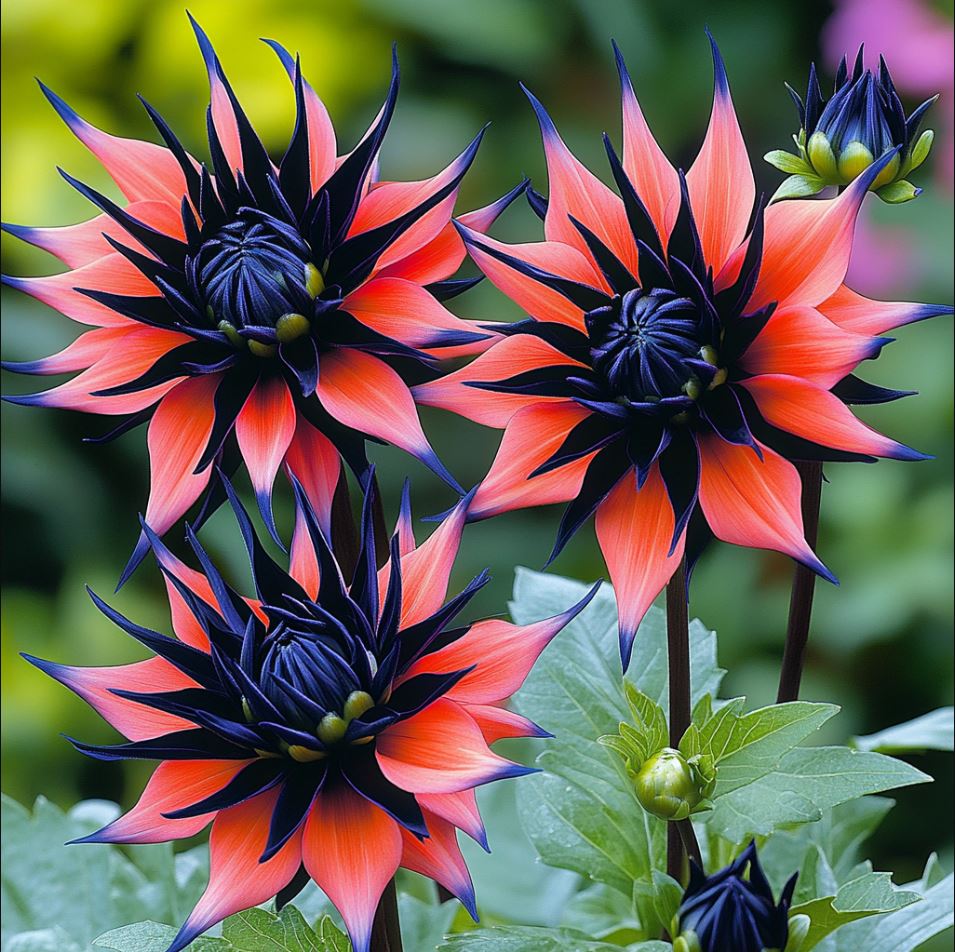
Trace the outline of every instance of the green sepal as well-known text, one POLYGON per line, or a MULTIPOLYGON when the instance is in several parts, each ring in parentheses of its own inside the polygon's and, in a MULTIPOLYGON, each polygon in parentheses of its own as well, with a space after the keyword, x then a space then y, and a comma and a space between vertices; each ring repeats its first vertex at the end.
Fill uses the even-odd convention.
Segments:
POLYGON ((799 174, 812 175, 816 173, 809 163, 799 156, 782 150, 772 150, 763 157, 765 161, 780 171, 789 174, 799 174))
POLYGON ((807 197, 816 194, 824 189, 827 183, 820 176, 808 175, 792 175, 783 181, 772 197, 770 203, 790 199, 807 197))
POLYGON ((899 175, 900 178, 922 165, 927 158, 931 150, 934 140, 935 134, 933 130, 924 130, 919 137, 902 166, 899 175))
POLYGON ((922 190, 916 187, 909 181, 903 179, 891 183, 881 188, 875 192, 881 200, 888 204, 901 204, 913 200, 920 194, 922 190))

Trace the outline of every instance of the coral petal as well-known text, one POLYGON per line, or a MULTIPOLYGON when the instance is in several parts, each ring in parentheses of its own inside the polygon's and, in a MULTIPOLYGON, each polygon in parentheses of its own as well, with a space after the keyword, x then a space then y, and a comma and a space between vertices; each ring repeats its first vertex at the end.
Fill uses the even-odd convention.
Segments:
POLYGON ((801 481, 794 466, 767 447, 760 445, 762 461, 751 447, 728 444, 715 434, 700 436, 701 469, 700 504, 713 534, 727 542, 750 547, 774 550, 788 555, 832 581, 832 576, 816 557, 805 540, 801 510, 801 481))
POLYGON ((451 411, 483 425, 500 428, 506 426, 516 412, 528 406, 549 404, 561 398, 493 392, 466 385, 470 382, 497 382, 525 372, 553 365, 584 365, 566 356, 542 339, 529 335, 518 334, 498 340, 493 346, 466 366, 435 380, 415 387, 412 392, 418 403, 451 411))
POLYGON ((316 800, 306 822, 302 842, 302 854, 306 869, 341 913, 356 952, 368 952, 372 924, 379 899, 401 861, 402 839, 397 823, 379 808, 343 785, 324 791, 316 800))
POLYGON ((742 357, 740 363, 747 372, 755 374, 787 374, 801 377, 824 388, 830 388, 851 372, 861 360, 875 356, 885 341, 846 330, 826 318, 815 308, 804 306, 789 306, 776 311, 742 357))
POLYGON ((213 823, 210 839, 210 874, 208 886, 171 947, 178 952, 198 935, 228 916, 271 899, 289 883, 299 870, 303 858, 302 833, 298 831, 274 857, 265 862, 259 861, 267 843, 270 820, 279 792, 276 787, 219 813, 213 823))
POLYGON ((146 523, 159 535, 165 533, 186 511, 199 496, 211 477, 211 467, 195 474, 195 469, 201 458, 211 434, 215 416, 213 400, 221 375, 206 375, 186 379, 164 396, 150 422, 147 441, 149 450, 151 477, 150 495, 145 516, 146 523))
POLYGON ((495 780, 527 773, 528 769, 497 756, 490 751, 475 720, 458 703, 442 697, 412 717, 386 728, 378 737, 376 748, 379 765, 387 778, 401 788, 416 793, 453 793, 495 780))
POLYGON ((802 438, 822 445, 849 452, 901 459, 922 459, 920 454, 880 434, 855 417, 847 405, 830 392, 801 378, 777 374, 751 377, 740 384, 754 397, 761 414, 770 424, 802 438))
POLYGON ((470 509, 470 519, 481 519, 514 509, 569 501, 578 494, 588 466, 595 453, 531 478, 527 478, 560 447, 570 430, 591 413, 573 402, 563 401, 552 403, 542 403, 519 410, 509 423, 491 468, 478 488, 470 509))
POLYGON ((654 464, 642 488, 637 491, 635 475, 632 470, 625 474, 597 509, 595 524, 597 536, 616 595, 621 653, 625 669, 629 662, 633 642, 640 624, 653 601, 672 576, 683 555, 685 532, 680 536, 674 549, 670 552, 675 525, 675 518, 658 465, 654 464))

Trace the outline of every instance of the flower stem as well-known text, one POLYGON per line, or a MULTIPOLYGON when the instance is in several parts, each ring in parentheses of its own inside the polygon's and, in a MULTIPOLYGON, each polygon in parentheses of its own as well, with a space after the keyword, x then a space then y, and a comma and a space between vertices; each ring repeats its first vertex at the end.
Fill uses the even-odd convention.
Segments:
MULTIPOLYGON (((683 559, 666 587, 668 662, 669 690, 669 745, 676 749, 691 721, 690 692, 689 622, 686 580, 686 563, 683 559)), ((677 823, 668 823, 667 871, 670 876, 679 881, 683 873, 684 837, 677 823)), ((695 840, 690 826, 690 836, 695 840)))
MULTIPOLYGON (((782 662, 776 703, 782 703, 798 699, 810 627, 813 598, 816 576, 814 572, 801 564, 796 564, 792 587, 785 647, 782 662)), ((815 549, 817 541, 822 487, 822 463, 817 461, 802 461, 794 463, 802 481, 802 515, 806 540, 811 548, 815 549)))
POLYGON ((378 905, 373 923, 370 944, 370 952, 402 952, 402 945, 395 880, 393 878, 385 888, 378 905))
POLYGON ((345 578, 351 578, 357 561, 359 544, 358 533, 352 508, 347 476, 342 467, 333 497, 331 515, 332 548, 345 578))

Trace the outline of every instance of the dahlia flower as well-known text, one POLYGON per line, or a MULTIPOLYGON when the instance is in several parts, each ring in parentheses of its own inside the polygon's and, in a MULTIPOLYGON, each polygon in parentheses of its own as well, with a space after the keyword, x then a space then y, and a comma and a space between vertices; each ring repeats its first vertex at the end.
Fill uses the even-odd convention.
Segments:
MULTIPOLYGON (((206 35, 193 23, 212 87, 207 126, 211 168, 194 160, 156 111, 144 103, 165 145, 115 137, 90 125, 45 86, 44 93, 68 126, 103 164, 128 202, 122 206, 63 172, 65 178, 103 212, 90 222, 59 228, 4 227, 61 259, 71 270, 48 277, 4 279, 79 323, 94 327, 57 355, 6 367, 27 374, 81 373, 47 392, 6 398, 12 402, 124 417, 112 437, 147 419, 151 482, 145 522, 161 536, 208 489, 205 515, 225 498, 213 478, 218 466, 230 474, 244 461, 266 522, 275 536, 270 503, 273 481, 283 465, 301 481, 327 533, 331 499, 343 457, 360 476, 367 472, 365 439, 391 443, 413 454, 458 490, 422 431, 408 385, 434 376, 435 359, 480 350, 492 337, 455 316, 440 302, 474 282, 448 280, 466 254, 450 219, 458 187, 475 154, 480 135, 443 172, 418 182, 377 182, 377 158, 394 109, 398 87, 397 59, 386 101, 369 130, 351 152, 338 157, 334 130, 324 106, 287 51, 271 42, 290 77, 298 111, 291 141, 279 164, 273 163, 238 102, 206 35)), ((485 229, 520 188, 498 203, 462 217, 471 228, 485 229)), ((149 545, 142 534, 127 573, 141 560, 149 545)))
POLYGON ((530 96, 542 130, 550 187, 549 201, 530 195, 544 215, 545 242, 508 245, 459 226, 474 259, 491 281, 530 315, 502 330, 503 337, 465 368, 414 389, 415 399, 505 431, 497 456, 471 502, 470 517, 477 520, 517 508, 568 501, 552 559, 590 514, 617 594, 622 658, 627 664, 638 623, 687 553, 691 563, 711 534, 727 542, 785 552, 827 578, 833 578, 805 541, 800 506, 800 478, 791 460, 919 459, 922 455, 874 431, 854 417, 849 405, 892 400, 904 394, 867 384, 852 373, 860 361, 879 355, 888 329, 945 312, 948 308, 867 300, 844 285, 855 218, 866 192, 894 156, 891 151, 860 174, 837 199, 755 204, 755 184, 719 52, 714 43, 715 93, 709 128, 698 157, 685 175, 673 168, 653 138, 635 97, 623 60, 617 51, 623 94, 623 156, 605 139, 618 195, 574 158, 541 105, 530 96))
POLYGON ((533 771, 494 754, 488 746, 503 737, 550 736, 504 706, 545 646, 590 600, 591 594, 561 615, 520 627, 498 619, 463 624, 454 620, 489 578, 484 572, 446 602, 448 580, 465 521, 465 499, 422 545, 416 547, 407 505, 391 542, 389 560, 376 570, 372 490, 365 499, 359 559, 351 580, 345 580, 307 497, 296 481, 297 529, 288 574, 264 551, 228 480, 223 479, 251 559, 256 596, 241 598, 223 579, 191 530, 188 535, 202 571, 179 562, 147 526, 146 535, 166 578, 175 638, 141 627, 92 595, 104 615, 155 654, 134 664, 100 668, 73 667, 27 658, 82 697, 128 740, 106 747, 72 741, 78 750, 100 760, 140 759, 160 762, 135 807, 83 841, 118 843, 157 843, 193 836, 211 823, 209 885, 169 949, 176 952, 219 920, 274 897, 288 902, 312 877, 339 909, 357 952, 366 952, 378 899, 399 865, 435 879, 476 915, 473 889, 455 834, 460 828, 488 848, 473 788, 533 771))

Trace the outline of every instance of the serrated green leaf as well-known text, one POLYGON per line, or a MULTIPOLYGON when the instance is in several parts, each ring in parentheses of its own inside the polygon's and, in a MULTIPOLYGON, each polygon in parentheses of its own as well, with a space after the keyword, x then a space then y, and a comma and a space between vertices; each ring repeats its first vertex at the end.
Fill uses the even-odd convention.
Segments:
POLYGON ((782 150, 773 150, 763 156, 765 161, 780 171, 788 174, 813 175, 814 171, 811 165, 799 156, 782 150))
MULTIPOLYGON (((169 925, 148 920, 114 929, 98 937, 93 943, 94 947, 114 952, 165 952, 177 934, 178 929, 169 925)), ((189 947, 189 952, 230 952, 232 946, 222 938, 199 937, 189 947)))
MULTIPOLYGON (((524 828, 545 864, 573 870, 596 882, 606 883, 629 897, 635 879, 649 879, 653 856, 661 856, 665 831, 663 822, 647 814, 640 806, 620 757, 595 741, 601 736, 614 733, 631 716, 625 699, 618 647, 616 608, 612 591, 605 586, 586 609, 548 646, 516 698, 517 709, 556 735, 536 762, 545 772, 522 780, 518 807, 524 828)), ((511 614, 519 625, 558 613, 581 598, 587 589, 579 582, 518 568, 511 614)), ((665 620, 662 611, 652 608, 639 630, 631 663, 632 683, 655 705, 666 707, 667 689, 665 620)), ((693 701, 717 691, 723 673, 716 663, 715 635, 696 620, 689 626, 693 701)))
POLYGON ((641 729, 641 733, 645 740, 648 753, 654 753, 668 744, 668 731, 666 715, 660 706, 630 682, 625 682, 624 687, 626 699, 635 723, 641 729))
POLYGON ((223 925, 223 937, 229 944, 229 949, 238 952, 337 952, 334 945, 323 941, 294 906, 287 905, 278 914, 259 908, 250 909, 229 917, 223 925))
MULTIPOLYGON (((950 874, 922 893, 923 900, 889 914, 876 916, 846 925, 837 932, 821 946, 827 952, 915 952, 924 942, 952 928, 955 923, 953 912, 953 890, 955 878, 950 874)), ((910 889, 918 884, 909 884, 910 889)))
MULTIPOLYGON (((717 782, 711 799, 716 799, 750 783, 774 769, 784 755, 816 730, 839 711, 838 706, 797 701, 762 708, 740 716, 732 712, 721 721, 720 730, 707 742, 706 724, 701 731, 701 743, 707 747, 717 766, 717 782)), ((713 719, 718 719, 724 712, 720 711, 713 719)))
POLYGON ((771 198, 771 203, 784 200, 811 196, 821 191, 826 187, 826 183, 818 176, 807 174, 794 174, 784 180, 771 198))
MULTIPOLYGON (((583 933, 576 930, 510 926, 500 926, 473 932, 450 936, 440 948, 440 952, 620 952, 620 946, 590 939, 583 933)), ((658 941, 649 941, 627 946, 633 952, 672 952, 670 944, 658 941)))
POLYGON ((797 748, 784 756, 777 769, 749 785, 718 798, 708 819, 709 829, 734 843, 741 843, 753 835, 768 835, 781 825, 814 822, 821 819, 824 810, 858 797, 895 788, 930 781, 930 777, 905 762, 874 753, 856 751, 842 747, 797 748))
MULTIPOLYGON (((768 877, 778 891, 795 870, 799 870, 805 865, 807 856, 815 850, 821 850, 829 864, 838 885, 854 879, 854 870, 859 861, 861 845, 875 830, 895 803, 892 799, 875 796, 866 796, 849 801, 825 811, 820 820, 792 831, 777 831, 760 849, 760 859, 768 877)), ((798 902, 803 898, 803 876, 797 883, 798 902)))
POLYGON ((104 801, 85 801, 66 814, 43 798, 38 799, 32 812, 7 797, 2 798, 3 854, 2 905, 4 947, 17 934, 59 929, 84 950, 97 935, 143 917, 145 913, 172 926, 181 921, 200 895, 204 882, 193 877, 177 880, 171 848, 159 846, 148 860, 144 851, 134 850, 127 854, 115 846, 103 844, 64 845, 70 840, 85 835, 117 816, 119 808, 104 801))
POLYGON ((952 751, 955 746, 955 710, 951 707, 944 707, 906 722, 873 734, 854 737, 851 742, 857 749, 889 754, 915 752, 930 750, 952 751))
POLYGON ((893 885, 890 873, 870 873, 840 887, 836 894, 808 901, 792 907, 790 915, 807 915, 811 922, 808 934, 800 948, 800 952, 808 952, 822 941, 825 937, 851 922, 874 915, 895 912, 922 900, 918 893, 899 889, 893 885))

